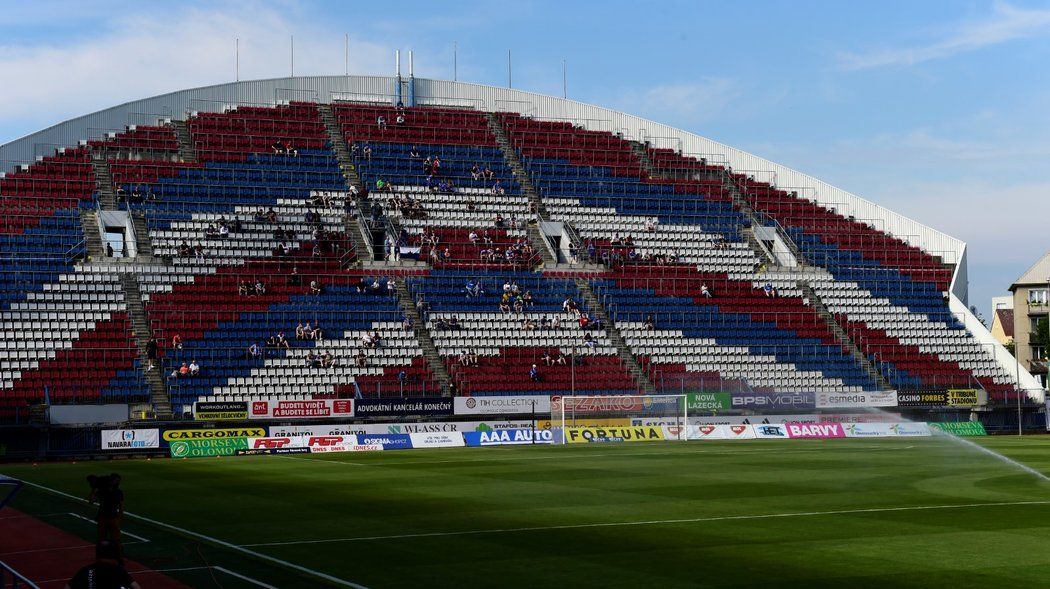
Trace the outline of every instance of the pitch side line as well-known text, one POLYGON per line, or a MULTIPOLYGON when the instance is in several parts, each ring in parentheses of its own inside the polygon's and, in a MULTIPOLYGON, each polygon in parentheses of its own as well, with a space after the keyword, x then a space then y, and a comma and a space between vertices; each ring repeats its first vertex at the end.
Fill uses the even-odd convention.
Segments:
MULTIPOLYGON (((96 521, 82 515, 72 512, 68 512, 69 516, 86 521, 92 524, 96 524, 96 521)), ((139 540, 143 543, 147 543, 149 540, 141 536, 122 530, 121 534, 139 540)))
MULTIPOLYGON (((195 538, 235 551, 307 574, 339 585, 356 589, 369 589, 362 585, 271 556, 225 541, 130 512, 124 512, 125 515, 181 534, 195 538)), ((28 481, 22 481, 27 485, 61 496, 71 499, 80 503, 87 503, 84 499, 49 487, 28 481)))
MULTIPOLYGON (((269 456, 286 459, 318 462, 351 466, 376 467, 388 467, 402 465, 425 464, 445 464, 491 462, 507 462, 540 460, 555 461, 562 459, 576 459, 600 457, 649 456, 679 456, 685 454, 729 455, 773 453, 781 454, 788 453, 799 453, 828 452, 827 448, 795 449, 741 449, 729 451, 705 450, 638 452, 577 454, 568 455, 520 456, 494 457, 477 459, 435 460, 425 460, 390 462, 357 462, 338 460, 330 460, 281 454, 269 456)), ((914 445, 874 448, 864 451, 889 451, 913 449, 914 445)))
MULTIPOLYGON (((265 589, 279 589, 276 587, 246 576, 220 566, 199 566, 197 567, 189 567, 162 569, 147 569, 139 571, 129 571, 130 574, 143 576, 151 574, 159 574, 173 572, 183 572, 213 569, 254 584, 265 589)), ((68 580, 66 577, 61 578, 37 581, 38 584, 55 583, 62 582, 68 580)))
POLYGON ((1050 500, 1045 501, 1031 501, 922 506, 912 506, 885 508, 872 508, 845 510, 726 516, 703 517, 698 518, 636 521, 529 527, 410 534, 343 538, 248 544, 243 546, 249 547, 280 546, 369 541, 492 534, 499 533, 515 533, 594 528, 660 525, 723 521, 807 517, 930 510, 942 510, 1006 506, 1035 505, 1050 505, 1050 500))

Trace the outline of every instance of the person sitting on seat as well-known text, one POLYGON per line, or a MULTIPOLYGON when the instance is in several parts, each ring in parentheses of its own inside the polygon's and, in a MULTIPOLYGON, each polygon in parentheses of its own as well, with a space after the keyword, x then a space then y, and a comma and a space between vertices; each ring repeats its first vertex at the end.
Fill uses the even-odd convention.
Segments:
POLYGON ((191 376, 195 376, 199 375, 200 371, 200 367, 194 358, 191 362, 189 366, 189 373, 191 376))
POLYGON ((238 286, 238 296, 245 296, 245 297, 249 295, 249 289, 246 281, 242 280, 238 286))
POLYGON ((271 148, 274 154, 277 155, 286 153, 286 146, 282 141, 278 139, 272 144, 271 148))
POLYGON ((536 364, 533 364, 529 372, 530 379, 534 382, 541 382, 542 378, 536 364))
POLYGON ((295 329, 295 337, 297 340, 301 340, 305 339, 304 325, 300 322, 295 329))
POLYGON ((321 364, 323 368, 330 368, 335 366, 336 362, 333 356, 330 351, 326 351, 323 355, 321 360, 321 364))
POLYGON ((550 355, 549 351, 545 351, 541 359, 548 366, 552 366, 554 363, 554 358, 550 355))
POLYGON ((705 283, 701 285, 700 293, 703 297, 708 298, 713 298, 713 294, 705 283))
POLYGON ((460 324, 457 316, 453 315, 448 321, 448 329, 456 330, 460 328, 460 324))
POLYGON ((561 365, 567 365, 568 361, 564 353, 559 352, 554 360, 556 364, 561 365))
POLYGON ((468 358, 471 366, 479 366, 479 356, 476 350, 471 349, 468 358))
POLYGON ((316 280, 312 280, 310 283, 310 294, 318 295, 322 294, 322 287, 320 283, 316 280))
POLYGON ((650 313, 646 318, 644 324, 644 328, 647 330, 652 331, 655 329, 653 316, 650 313))
POLYGON ((583 345, 589 348, 594 348, 597 342, 592 337, 590 333, 586 333, 583 339, 583 345))
POLYGON ((190 370, 187 364, 188 363, 183 362, 178 370, 179 374, 179 376, 188 376, 190 372, 190 370))
POLYGON ((315 338, 315 333, 314 329, 308 321, 304 326, 302 331, 303 339, 311 340, 315 338))
POLYGON ((387 127, 387 121, 383 115, 378 115, 376 121, 377 127, 381 130, 385 130, 387 127))
POLYGON ((258 359, 262 355, 262 351, 259 345, 253 342, 249 347, 247 351, 247 355, 249 359, 258 359))
POLYGON ((763 286, 763 290, 766 296, 770 298, 776 298, 777 294, 776 290, 770 282, 766 282, 763 286))
POLYGON ((261 296, 266 294, 266 286, 262 283, 261 279, 257 279, 254 288, 255 294, 261 296))
POLYGON ((276 339, 276 348, 283 348, 290 351, 290 342, 286 338, 284 332, 278 332, 276 339))
POLYGON ((367 357, 363 351, 359 350, 355 357, 356 365, 359 367, 367 367, 367 357))
POLYGON ((178 350, 183 349, 183 344, 182 339, 180 334, 176 333, 172 338, 172 348, 178 350))

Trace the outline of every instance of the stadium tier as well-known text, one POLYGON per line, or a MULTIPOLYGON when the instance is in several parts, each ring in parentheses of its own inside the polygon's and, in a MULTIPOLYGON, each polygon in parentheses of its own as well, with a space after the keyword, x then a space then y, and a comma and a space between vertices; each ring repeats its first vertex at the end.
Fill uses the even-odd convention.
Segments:
POLYGON ((143 403, 162 416, 198 401, 423 395, 598 394, 693 390, 818 391, 985 389, 993 401, 1007 400, 1017 382, 949 304, 955 262, 880 228, 879 219, 858 219, 750 173, 733 170, 723 158, 687 154, 577 122, 460 106, 395 106, 368 101, 238 106, 125 128, 20 165, 0 178, 3 278, 0 419, 23 421, 39 403, 143 403))

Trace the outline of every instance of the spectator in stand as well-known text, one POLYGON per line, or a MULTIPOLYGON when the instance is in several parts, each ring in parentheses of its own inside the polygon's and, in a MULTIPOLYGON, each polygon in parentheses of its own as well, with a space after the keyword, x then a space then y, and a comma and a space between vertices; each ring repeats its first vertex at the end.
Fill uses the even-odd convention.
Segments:
POLYGON ((596 340, 594 340, 590 333, 586 333, 583 339, 583 345, 589 348, 593 349, 596 345, 596 340))
POLYGON ((230 230, 228 226, 224 223, 219 225, 218 233, 220 238, 225 238, 229 236, 230 230))
POLYGON ((238 296, 246 297, 249 296, 249 288, 247 282, 243 280, 241 280, 238 285, 238 296))
POLYGON ((571 296, 568 296, 563 303, 563 312, 571 314, 579 314, 578 308, 576 303, 571 296))
POLYGON ((387 123, 386 118, 382 115, 378 115, 376 121, 377 126, 380 131, 384 131, 387 127, 387 123))
POLYGON ((402 322, 402 327, 404 331, 409 331, 414 328, 414 324, 411 318, 405 315, 402 322))
POLYGON ((306 339, 305 327, 301 321, 294 330, 294 336, 296 340, 302 340, 306 339))
POLYGON ((510 296, 504 295, 499 304, 499 311, 503 314, 511 314, 510 296))
POLYGON ((766 297, 771 298, 776 298, 777 294, 776 290, 770 282, 766 282, 763 286, 763 290, 766 297))
POLYGON ((336 362, 333 356, 330 351, 325 351, 322 357, 322 368, 330 368, 335 366, 336 362))
POLYGON ((367 357, 363 350, 359 350, 355 356, 355 361, 357 366, 362 368, 367 366, 367 357))
POLYGON ((372 156, 372 149, 369 144, 365 143, 363 150, 363 155, 368 162, 371 162, 372 156))
POLYGON ((409 158, 413 159, 418 159, 421 157, 415 145, 413 145, 410 150, 409 158))
POLYGON ((178 370, 179 372, 179 376, 188 376, 190 372, 190 371, 189 367, 187 363, 183 362, 178 370))
POLYGON ((157 358, 158 345, 157 341, 151 337, 146 344, 146 353, 148 362, 147 371, 152 371, 155 367, 155 362, 157 358))
POLYGON ((272 207, 267 210, 266 217, 269 223, 274 224, 278 223, 278 216, 275 210, 272 207))
POLYGON ((416 307, 418 312, 422 314, 429 312, 430 308, 429 302, 425 300, 423 293, 420 293, 417 299, 416 307))
POLYGON ((276 348, 283 348, 290 351, 290 342, 286 338, 284 332, 278 332, 276 339, 276 348))
POLYGON ((441 165, 441 161, 439 157, 435 156, 433 159, 433 174, 438 175, 440 171, 441 165))
POLYGON ((644 323, 644 327, 646 330, 653 331, 655 328, 653 316, 650 313, 646 318, 644 323))
POLYGON ((475 298, 479 297, 484 294, 484 291, 481 282, 474 279, 468 279, 465 289, 467 296, 475 298))
POLYGON ((523 330, 531 331, 536 329, 536 324, 531 318, 527 316, 523 318, 521 326, 523 330))
POLYGON ((646 231, 651 232, 655 230, 656 226, 656 221, 657 221, 655 217, 648 217, 645 222, 645 227, 646 231))
POLYGON ((471 169, 470 172, 473 180, 476 181, 480 180, 482 173, 480 167, 476 164, 474 164, 471 169))
POLYGON ((265 295, 267 291, 265 286, 262 282, 261 279, 257 279, 255 283, 254 288, 255 294, 260 296, 265 295))
POLYGON ((505 190, 498 179, 493 185, 491 191, 493 195, 500 196, 505 195, 505 190))
POLYGON ((180 334, 176 333, 172 338, 172 349, 179 350, 183 349, 183 344, 182 339, 180 334))
POLYGON ((320 367, 320 359, 313 350, 310 350, 304 359, 305 361, 305 366, 308 368, 316 368, 320 367))
POLYGON ((534 305, 534 300, 531 291, 526 290, 522 297, 522 302, 526 308, 532 308, 534 305))
POLYGON ((395 121, 396 125, 401 126, 405 124, 406 120, 404 113, 399 112, 396 117, 395 121))
POLYGON ((386 291, 388 296, 396 296, 397 288, 397 283, 395 277, 388 277, 386 281, 386 291))
POLYGON ((190 376, 195 376, 199 375, 200 371, 200 367, 194 358, 189 365, 189 370, 190 376))
POLYGON ((552 319, 551 324, 552 329, 560 329, 561 327, 561 320, 559 316, 558 315, 554 315, 552 319))
POLYGON ((554 359, 551 355, 550 352, 545 350, 543 355, 541 359, 548 367, 554 365, 554 359))
POLYGON ((471 349, 469 355, 469 361, 470 365, 475 366, 479 366, 479 355, 475 349, 471 349))
POLYGON ((465 366, 469 365, 469 356, 467 350, 463 349, 458 357, 459 364, 465 366))
POLYGON ((581 329, 587 329, 589 326, 591 321, 589 315, 585 313, 581 313, 578 318, 578 324, 581 329))
POLYGON ((312 333, 314 341, 324 341, 324 332, 319 323, 319 321, 314 323, 312 333))
POLYGON ((286 153, 286 147, 282 141, 278 139, 270 146, 274 154, 277 155, 286 153))
POLYGON ((542 379, 539 371, 536 364, 533 364, 529 372, 530 379, 534 382, 540 382, 542 379))
POLYGON ((702 297, 709 298, 713 298, 713 294, 705 283, 701 285, 700 293, 702 297))
POLYGON ((563 353, 559 351, 555 359, 555 363, 559 365, 567 365, 567 358, 564 353, 563 353))
POLYGON ((247 357, 254 360, 260 358, 262 354, 262 350, 258 344, 253 342, 248 348, 247 353, 247 357))
POLYGON ((459 321, 457 315, 453 315, 448 322, 448 329, 458 330, 460 327, 459 321))
POLYGON ((321 284, 316 280, 312 280, 310 283, 310 294, 317 295, 321 295, 323 290, 321 284))

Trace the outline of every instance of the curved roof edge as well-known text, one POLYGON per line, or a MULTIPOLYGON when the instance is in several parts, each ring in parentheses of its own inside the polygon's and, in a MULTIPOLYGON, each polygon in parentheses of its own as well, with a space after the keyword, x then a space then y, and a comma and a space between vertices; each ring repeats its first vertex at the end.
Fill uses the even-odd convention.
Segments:
MULTIPOLYGON (((628 138, 650 142, 655 147, 668 147, 730 165, 734 170, 754 173, 758 179, 772 182, 782 189, 795 190, 802 196, 877 227, 956 265, 955 293, 965 300, 965 243, 957 239, 877 204, 793 169, 698 135, 611 109, 527 91, 462 82, 416 78, 413 91, 416 104, 471 106, 480 110, 516 112, 541 119, 570 120, 590 129, 617 132, 628 138)), ((15 162, 30 162, 38 155, 49 154, 54 147, 75 145, 79 140, 97 138, 109 131, 119 131, 129 124, 155 124, 158 118, 182 118, 191 111, 220 111, 224 106, 239 104, 271 105, 278 101, 297 100, 324 102, 341 99, 391 101, 395 94, 396 78, 389 76, 314 76, 243 81, 183 90, 128 102, 93 113, 74 118, 0 146, 0 159, 6 167, 15 162)))

